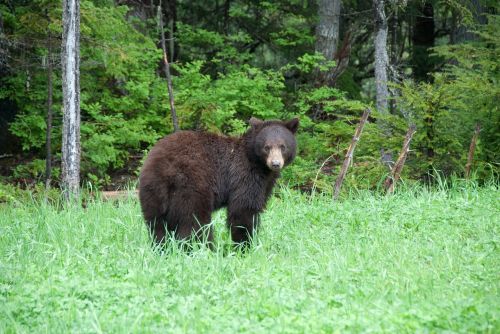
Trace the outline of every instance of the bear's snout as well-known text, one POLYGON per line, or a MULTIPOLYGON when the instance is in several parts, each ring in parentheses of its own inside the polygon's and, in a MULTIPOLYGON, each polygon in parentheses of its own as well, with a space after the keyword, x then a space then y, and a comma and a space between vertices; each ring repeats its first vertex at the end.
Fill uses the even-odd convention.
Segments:
POLYGON ((269 153, 266 163, 269 169, 277 171, 284 167, 284 159, 280 148, 272 148, 269 153))

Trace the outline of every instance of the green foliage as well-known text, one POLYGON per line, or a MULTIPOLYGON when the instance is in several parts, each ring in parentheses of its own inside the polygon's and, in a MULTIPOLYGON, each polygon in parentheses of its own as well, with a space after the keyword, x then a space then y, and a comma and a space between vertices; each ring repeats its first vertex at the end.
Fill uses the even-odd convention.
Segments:
POLYGON ((348 118, 350 113, 366 109, 366 105, 360 101, 346 99, 346 93, 344 92, 332 87, 323 86, 318 88, 314 88, 310 90, 305 90, 299 93, 299 96, 296 105, 299 111, 304 114, 310 111, 313 106, 317 105, 321 105, 323 109, 327 114, 341 118, 348 118))
POLYGON ((82 33, 97 44, 82 48, 82 69, 82 94, 81 105, 83 122, 81 127, 82 139, 82 170, 102 177, 109 168, 118 168, 124 166, 130 153, 136 152, 145 146, 159 138, 167 126, 166 114, 157 113, 166 103, 166 93, 161 79, 155 74, 156 67, 161 58, 161 54, 155 45, 153 40, 135 30, 124 18, 128 8, 110 6, 98 7, 87 1, 82 6, 82 33), (112 85, 104 84, 111 81, 112 85))
POLYGON ((416 154, 415 167, 418 172, 423 173, 436 169, 444 172, 448 175, 454 170, 461 170, 465 164, 464 159, 466 155, 471 136, 469 135, 474 128, 472 123, 468 122, 467 115, 457 113, 449 106, 454 97, 448 93, 447 84, 442 77, 436 76, 433 84, 424 83, 416 84, 407 82, 402 85, 402 92, 404 99, 404 107, 409 113, 410 121, 416 124, 418 130, 411 145, 417 149, 416 154))
POLYGON ((470 136, 474 123, 478 122, 482 125, 481 142, 478 153, 480 160, 495 162, 499 168, 500 154, 500 84, 500 66, 498 60, 500 56, 500 15, 488 15, 488 24, 479 27, 476 33, 479 38, 469 43, 456 45, 442 46, 435 49, 436 53, 453 61, 446 68, 443 75, 449 82, 447 89, 451 96, 450 107, 461 117, 467 117, 468 121, 467 128, 470 136))
POLYGON ((326 61, 324 56, 320 53, 317 52, 313 54, 306 53, 299 57, 298 57, 296 62, 292 64, 288 64, 281 69, 285 71, 290 70, 297 70, 304 73, 310 73, 316 70, 323 72, 330 70, 336 66, 335 61, 326 61))
POLYGON ((23 193, 22 192, 19 188, 13 185, 7 184, 3 182, 0 182, 0 203, 18 203, 18 199, 20 198, 19 194, 23 193))
POLYGON ((246 128, 246 121, 252 116, 268 119, 283 117, 283 105, 280 94, 284 87, 283 78, 279 72, 265 71, 249 66, 242 66, 239 70, 235 70, 225 74, 219 73, 216 80, 200 72, 204 62, 199 61, 176 67, 180 75, 174 81, 176 89, 177 107, 181 121, 181 128, 202 128, 216 132, 223 131, 227 133, 242 133, 246 128))
MULTIPOLYGON (((3 206, 14 207, 22 207, 29 203, 34 203, 35 201, 39 203, 52 204, 58 205, 60 202, 62 197, 59 189, 55 188, 46 189, 43 184, 30 185, 28 189, 22 189, 16 186, 4 182, 0 179, 0 209, 3 209, 3 206)), ((52 208, 56 209, 56 206, 52 208)))
POLYGON ((331 187, 331 174, 326 173, 320 169, 323 162, 331 153, 331 148, 328 141, 318 133, 312 136, 309 132, 301 131, 297 136, 298 146, 298 153, 295 162, 282 171, 281 178, 281 183, 290 187, 302 189, 307 191, 311 189, 313 186, 323 191, 329 191, 331 187))
MULTIPOLYGON (((82 175, 90 173, 103 177, 108 170, 124 166, 130 154, 148 145, 160 137, 167 127, 166 115, 157 111, 166 110, 166 92, 163 81, 156 75, 156 66, 162 56, 152 40, 136 31, 125 19, 127 7, 98 6, 89 1, 82 1, 81 6, 81 109, 82 175)), ((21 141, 23 149, 27 151, 41 151, 44 146, 46 126, 45 121, 47 90, 45 69, 41 66, 29 71, 19 71, 5 80, 7 90, 2 91, 1 96, 15 101, 20 108, 16 121, 12 123, 10 129, 21 141)), ((53 73, 55 122, 52 136, 60 139, 60 98, 60 73, 58 69, 53 73)), ((53 151, 59 153, 61 144, 59 140, 53 140, 53 151)), ((44 44, 35 46, 34 52, 46 52, 44 44)), ((25 167, 35 174, 41 172, 32 166, 25 167)), ((26 173, 26 169, 21 169, 18 173, 26 173)))
POLYGON ((251 38, 246 33, 242 32, 229 35, 225 35, 217 32, 195 27, 185 24, 179 23, 177 33, 180 42, 180 46, 187 54, 191 55, 190 61, 205 61, 207 65, 213 65, 214 71, 225 71, 228 66, 240 65, 249 60, 251 56, 248 52, 240 52, 241 45, 251 42, 251 38))
POLYGON ((13 176, 18 179, 21 178, 34 179, 38 181, 41 181, 44 175, 45 171, 45 160, 35 159, 26 164, 16 166, 13 172, 13 176))
POLYGON ((354 68, 350 67, 344 71, 344 73, 337 79, 336 86, 338 89, 346 92, 348 98, 355 100, 361 100, 361 88, 359 84, 355 80, 354 76, 356 72, 354 68))
POLYGON ((481 124, 482 129, 475 155, 476 165, 482 165, 486 162, 493 162, 495 170, 499 168, 500 138, 498 134, 500 130, 500 89, 498 83, 500 79, 498 60, 500 56, 500 22, 498 16, 489 16, 489 23, 477 33, 480 39, 469 43, 437 47, 435 50, 440 56, 451 60, 442 73, 435 73, 433 84, 404 82, 402 86, 402 104, 412 122, 417 124, 417 133, 414 141, 417 148, 416 156, 419 160, 413 166, 419 172, 435 169, 440 170, 449 175, 453 172, 462 172, 466 162, 469 146, 476 123, 481 124))

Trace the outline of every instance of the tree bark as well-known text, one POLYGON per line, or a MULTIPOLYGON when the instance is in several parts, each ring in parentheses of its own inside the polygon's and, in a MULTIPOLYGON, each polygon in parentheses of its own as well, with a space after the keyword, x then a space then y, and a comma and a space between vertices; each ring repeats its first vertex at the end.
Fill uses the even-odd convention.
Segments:
MULTIPOLYGON (((393 14, 390 21, 390 40, 391 38, 390 46, 391 44, 390 53, 390 61, 389 65, 391 70, 390 73, 391 81, 397 82, 399 76, 397 72, 398 64, 398 28, 398 9, 396 5, 393 10, 393 14)), ((396 92, 393 88, 390 92, 392 97, 389 102, 389 110, 391 114, 396 114, 396 92)))
MULTIPOLYGON (((388 79, 387 70, 388 72, 388 59, 387 44, 388 26, 384 6, 384 0, 373 0, 375 27, 375 60, 374 65, 375 71, 376 93, 376 106, 379 113, 384 114, 388 113, 388 99, 389 95, 387 83, 388 79)), ((385 127, 384 122, 380 122, 383 127, 385 127)))
POLYGON ((166 9, 168 11, 168 15, 167 19, 169 24, 169 44, 170 52, 169 56, 171 62, 175 62, 178 56, 178 50, 179 52, 178 44, 175 43, 175 35, 177 31, 176 25, 177 19, 177 0, 168 0, 167 3, 168 5, 166 9))
POLYGON ((316 28, 316 51, 322 53, 327 60, 333 60, 335 56, 339 39, 340 17, 341 0, 319 0, 318 7, 319 22, 316 28))
POLYGON ((179 131, 179 128, 177 116, 175 108, 173 90, 171 77, 170 72, 170 67, 167 56, 166 47, 165 37, 163 25, 163 15, 161 9, 161 0, 158 8, 159 16, 159 20, 161 35, 161 42, 163 51, 163 55, 165 75, 167 80, 167 85, 169 97, 171 116, 173 124, 174 132, 179 131))
POLYGON ((158 6, 162 9, 160 11, 163 15, 161 18, 169 29, 168 34, 168 53, 170 62, 174 62, 178 58, 179 50, 178 44, 175 40, 175 35, 177 31, 177 0, 160 0, 155 2, 159 5, 155 5, 154 5, 158 15, 158 6))
MULTIPOLYGON (((339 42, 340 18, 341 0, 318 0, 318 10, 319 22, 316 28, 316 41, 315 50, 323 55, 327 61, 331 61, 335 59, 339 42)), ((322 73, 318 73, 318 82, 327 83, 331 81, 329 77, 328 78, 330 71, 322 73)))
POLYGON ((396 183, 399 179, 405 162, 409 151, 409 146, 413 136, 416 131, 415 125, 410 125, 410 126, 405 137, 401 151, 397 160, 391 171, 391 175, 385 180, 384 185, 388 193, 393 193, 396 183))
POLYGON ((481 128, 480 124, 478 123, 477 122, 476 127, 470 145, 469 150, 467 163, 465 167, 465 176, 468 180, 469 179, 475 150, 476 145, 477 141, 481 128))
POLYGON ((51 162, 52 158, 51 149, 51 142, 52 120, 52 102, 53 92, 52 69, 52 55, 51 34, 48 30, 48 35, 47 48, 48 52, 47 59, 47 83, 48 87, 47 98, 47 109, 46 132, 46 160, 45 181, 45 185, 46 189, 50 188, 51 178, 51 171, 52 167, 51 162))
POLYGON ((175 58, 175 48, 174 29, 175 23, 173 19, 170 19, 169 22, 169 43, 170 57, 173 62, 175 58))
POLYGON ((62 71, 63 105, 63 123, 62 146, 62 188, 66 199, 70 199, 79 195, 80 169, 80 82, 79 84, 80 46, 80 15, 79 0, 63 0, 63 26, 62 49, 62 71))
POLYGON ((355 131, 355 133, 349 146, 346 153, 345 158, 338 177, 337 177, 334 188, 334 194, 333 199, 336 200, 340 193, 341 187, 347 172, 348 168, 351 163, 353 156, 354 150, 360 138, 362 131, 370 113, 370 109, 365 110, 355 131))

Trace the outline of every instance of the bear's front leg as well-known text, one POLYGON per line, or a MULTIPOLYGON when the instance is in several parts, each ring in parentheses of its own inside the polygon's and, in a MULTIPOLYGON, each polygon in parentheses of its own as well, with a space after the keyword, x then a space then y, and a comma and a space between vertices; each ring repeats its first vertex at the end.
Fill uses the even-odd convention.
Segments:
POLYGON ((260 217, 259 212, 254 210, 246 209, 231 210, 231 208, 228 213, 228 224, 231 231, 231 235, 233 242, 244 246, 248 246, 251 240, 255 234, 258 226, 260 222, 260 217))

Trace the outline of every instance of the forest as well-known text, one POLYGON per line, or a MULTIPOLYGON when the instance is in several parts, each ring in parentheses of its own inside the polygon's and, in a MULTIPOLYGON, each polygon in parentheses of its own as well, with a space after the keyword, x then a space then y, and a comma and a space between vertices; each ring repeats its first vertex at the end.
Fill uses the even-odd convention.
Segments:
MULTIPOLYGON (((247 129, 249 118, 276 119, 300 118, 299 152, 294 164, 283 172, 281 183, 308 192, 314 189, 331 193, 353 134, 364 110, 372 110, 344 182, 349 189, 380 189, 399 154, 407 129, 413 125, 416 129, 401 176, 403 183, 432 183, 441 178, 473 178, 480 183, 498 178, 500 145, 500 107, 499 64, 500 23, 497 1, 433 0, 394 1, 372 0, 327 1, 285 0, 279 1, 81 0, 80 5, 80 42, 81 184, 103 189, 117 189, 135 182, 145 154, 157 140, 174 131, 163 56, 162 39, 169 62, 177 118, 180 129, 200 130, 237 136, 247 129), (476 128, 475 152, 466 172, 469 151, 476 128)), ((63 110, 61 57, 62 11, 61 0, 6 0, 0 6, 0 183, 28 187, 46 183, 57 187, 61 179, 61 163, 63 110)))

